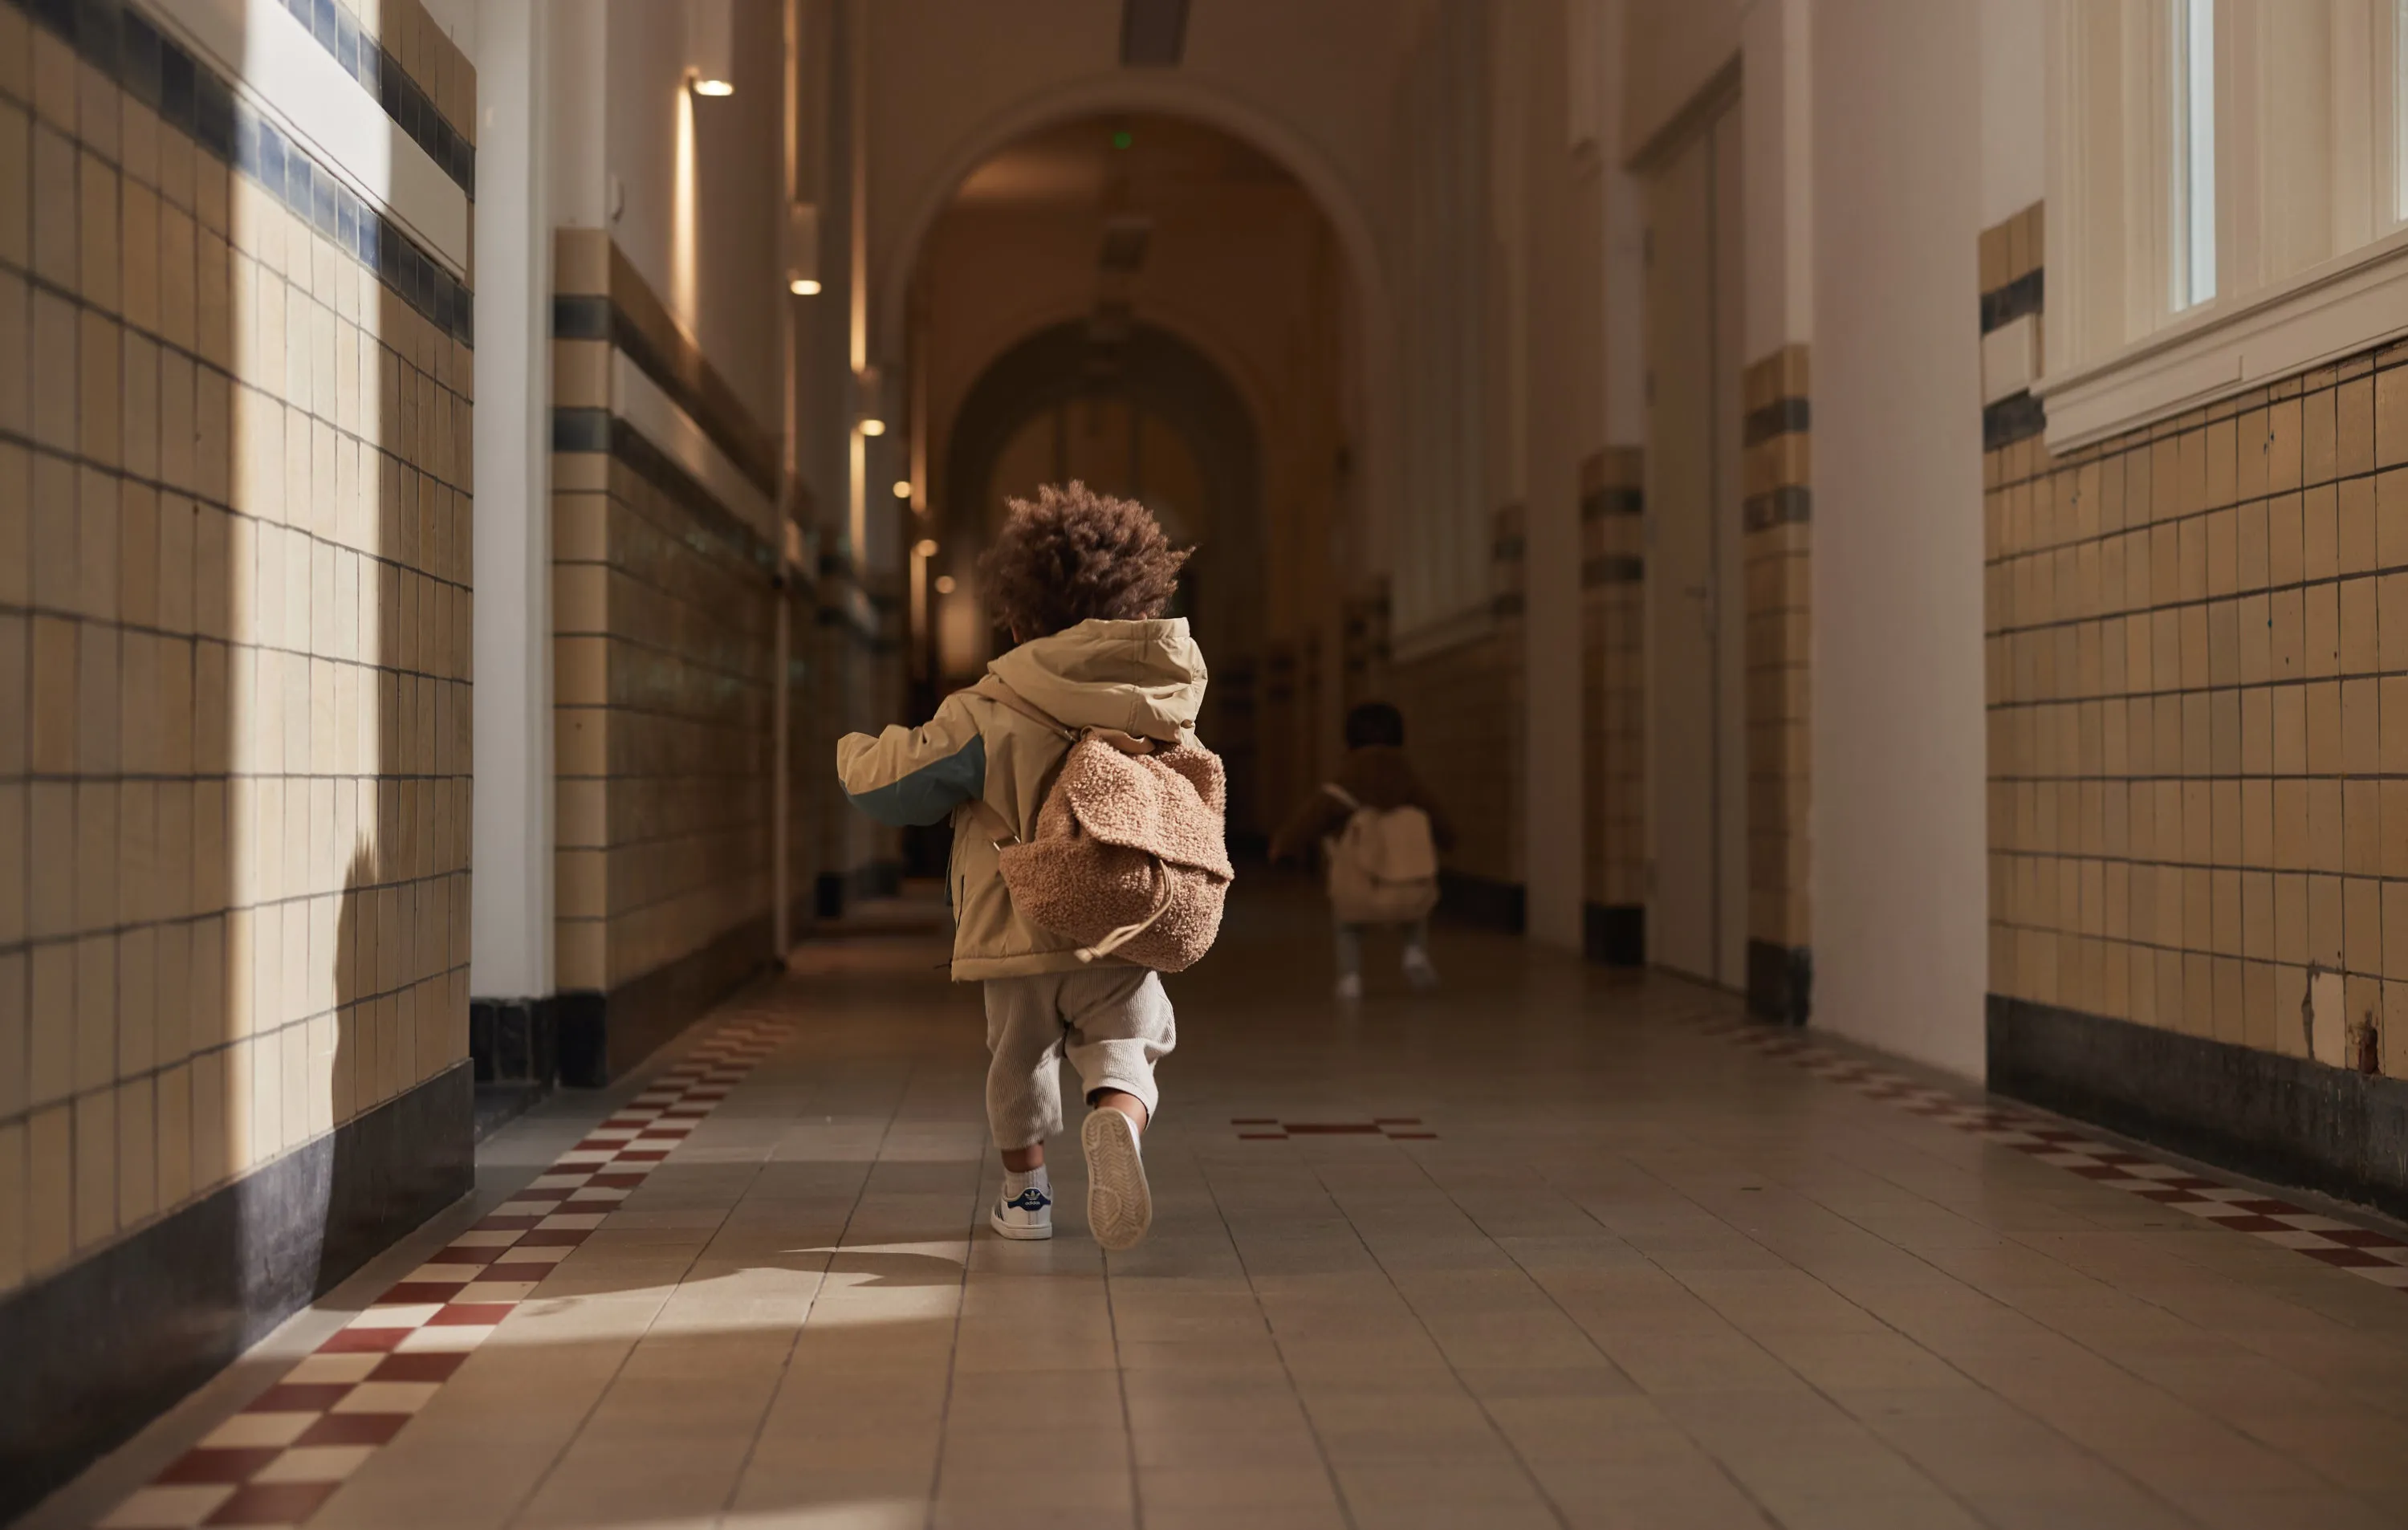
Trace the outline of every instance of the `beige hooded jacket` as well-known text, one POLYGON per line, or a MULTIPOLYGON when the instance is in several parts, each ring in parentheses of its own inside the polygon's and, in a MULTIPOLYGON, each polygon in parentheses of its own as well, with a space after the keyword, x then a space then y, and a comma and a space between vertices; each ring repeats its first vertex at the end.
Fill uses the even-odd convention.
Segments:
POLYGON ((996 850, 1026 836, 1071 739, 997 699, 1003 688, 1070 729, 1109 728, 1172 744, 1191 737, 1210 677, 1183 618, 1140 621, 1092 621, 1021 645, 994 662, 978 684, 949 696, 923 728, 888 727, 876 736, 850 734, 838 742, 838 770, 848 797, 873 819, 891 825, 932 824, 951 816, 954 835, 947 894, 956 922, 952 976, 964 981, 1080 968, 1076 941, 1036 927, 1014 911, 998 870, 996 850))

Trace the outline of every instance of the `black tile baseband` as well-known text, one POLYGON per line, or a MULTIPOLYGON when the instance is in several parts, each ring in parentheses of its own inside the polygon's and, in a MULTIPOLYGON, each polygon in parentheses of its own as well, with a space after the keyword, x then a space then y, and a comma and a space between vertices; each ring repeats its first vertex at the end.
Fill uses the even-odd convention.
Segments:
POLYGON ((557 995, 559 1077, 564 1085, 598 1089, 623 1077, 707 1011, 773 966, 770 919, 766 913, 729 929, 705 946, 614 989, 572 991, 557 995))
POLYGON ((1986 1001, 1987 1082, 1990 1089, 2258 1179, 2309 1188, 2399 1215, 2408 1215, 2408 1081, 2367 1075, 2302 1059, 1992 994, 1986 1001))
POLYGON ((0 1523, 12 1519, 194 1390, 285 1319, 474 1187, 473 1081, 466 1061, 0 1303, 0 1523))
POLYGON ((1440 914, 1465 923, 1518 934, 1526 928, 1526 889, 1520 884, 1449 869, 1440 871, 1440 914))
POLYGON ((1605 905, 1587 903, 1584 905, 1584 951, 1588 960, 1610 967, 1634 968, 1646 965, 1645 906, 1641 905, 1605 905))
POLYGON ((1805 1025, 1812 1017, 1813 965, 1810 949, 1751 938, 1747 947, 1747 997, 1750 1012, 1758 1018, 1784 1024, 1805 1025))

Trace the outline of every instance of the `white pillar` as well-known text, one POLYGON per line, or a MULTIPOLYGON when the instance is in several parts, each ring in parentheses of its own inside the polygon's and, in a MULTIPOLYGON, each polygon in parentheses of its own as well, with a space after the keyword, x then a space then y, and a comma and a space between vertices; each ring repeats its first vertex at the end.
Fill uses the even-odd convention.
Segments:
POLYGON ((1814 530, 1812 560, 1814 1005, 1815 1024, 1972 1079, 1983 1074, 1987 925, 1982 435, 1977 314, 1981 165, 1981 38, 1974 0, 1816 0, 1811 27, 1815 336, 1812 370, 1814 530))
POLYGON ((550 994, 553 977, 553 808, 550 485, 551 234, 546 166, 548 6, 541 0, 484 0, 480 15, 480 131, 475 236, 476 282, 474 452, 474 734, 471 993, 480 998, 518 999, 550 994))

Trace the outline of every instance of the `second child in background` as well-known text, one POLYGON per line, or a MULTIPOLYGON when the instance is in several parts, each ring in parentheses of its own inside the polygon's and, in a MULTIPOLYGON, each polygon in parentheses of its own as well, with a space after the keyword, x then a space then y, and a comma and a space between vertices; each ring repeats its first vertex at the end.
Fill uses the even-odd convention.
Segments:
POLYGON ((1343 724, 1347 751, 1334 779, 1311 794, 1272 837, 1273 861, 1301 861, 1317 852, 1323 857, 1334 921, 1338 998, 1351 1002, 1363 996, 1362 941, 1366 928, 1382 925, 1401 927, 1404 940, 1402 969, 1407 980, 1419 990, 1436 986, 1437 975, 1427 949, 1428 917, 1437 900, 1437 852, 1451 847, 1453 836, 1445 813, 1406 758, 1404 717, 1393 705, 1374 702, 1352 708, 1343 724))

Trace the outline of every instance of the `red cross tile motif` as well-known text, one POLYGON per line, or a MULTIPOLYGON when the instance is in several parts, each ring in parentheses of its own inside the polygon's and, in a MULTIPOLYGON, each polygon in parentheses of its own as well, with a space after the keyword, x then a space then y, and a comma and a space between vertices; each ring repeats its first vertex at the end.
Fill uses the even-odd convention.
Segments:
POLYGON ((1438 1133, 1423 1129, 1421 1118, 1386 1117, 1358 1122, 1290 1122, 1273 1118, 1230 1118, 1240 1140, 1285 1140, 1298 1137, 1376 1136, 1391 1140, 1436 1140, 1438 1133))

